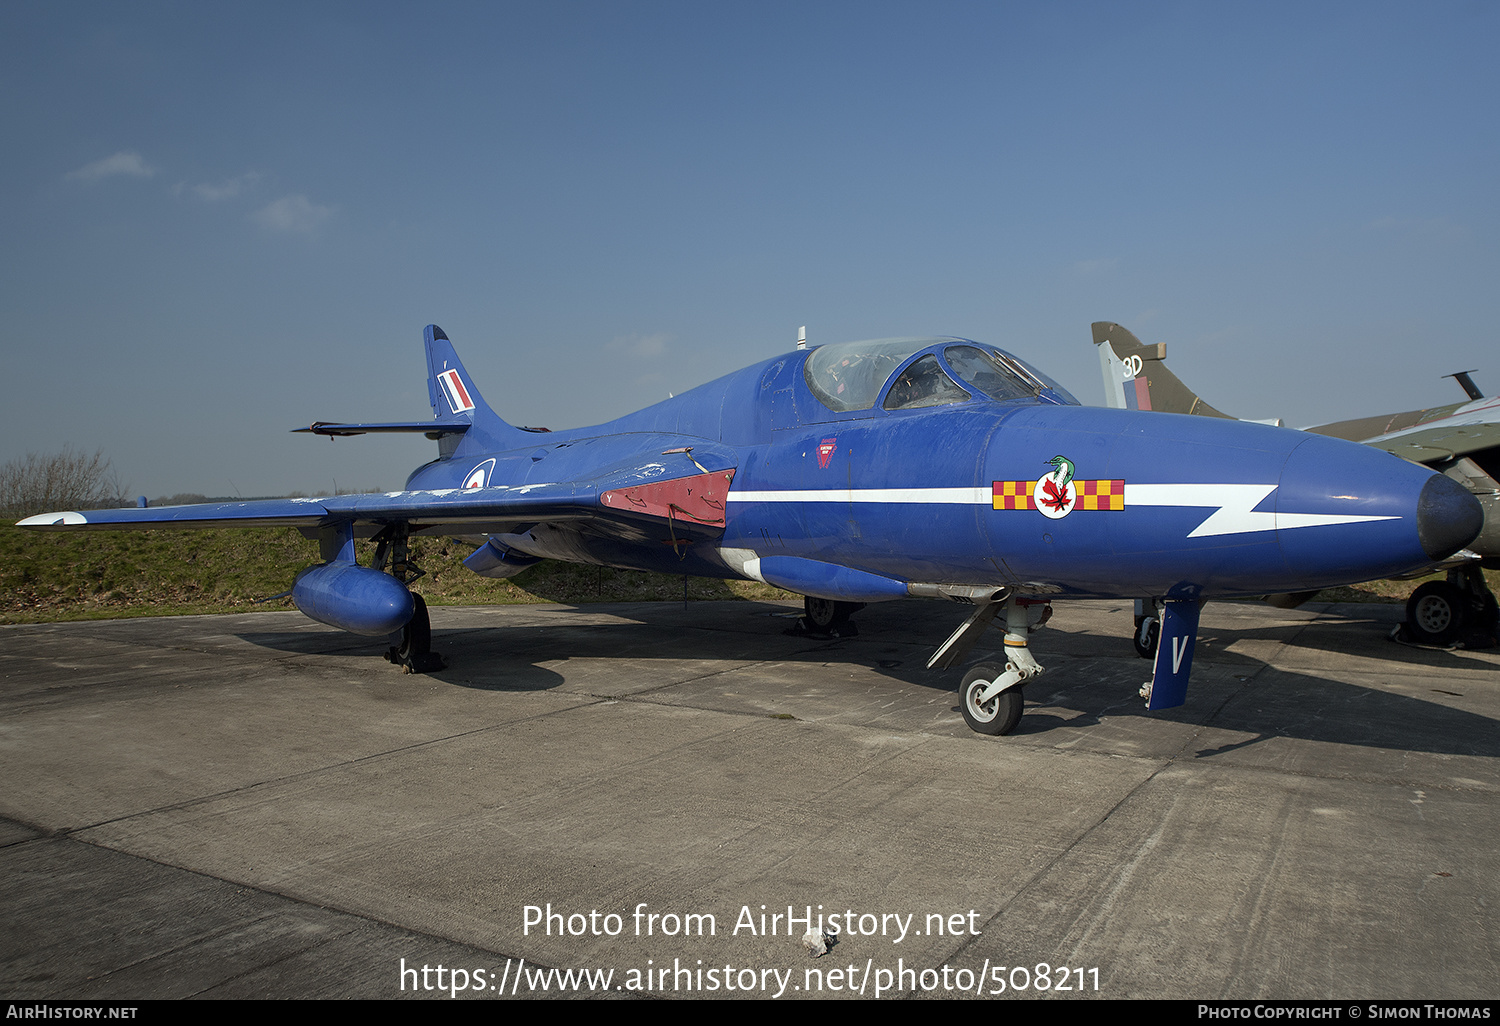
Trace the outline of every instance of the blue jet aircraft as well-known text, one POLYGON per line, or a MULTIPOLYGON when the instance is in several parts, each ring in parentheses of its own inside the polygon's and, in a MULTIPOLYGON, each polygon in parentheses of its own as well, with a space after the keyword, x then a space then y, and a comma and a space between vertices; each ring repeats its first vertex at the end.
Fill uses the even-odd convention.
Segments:
MULTIPOLYGON (((1483 396, 1466 371, 1446 376, 1455 378, 1468 396, 1468 402, 1308 427, 1307 432, 1360 442, 1443 473, 1474 494, 1485 514, 1478 536, 1440 565, 1423 570, 1445 570, 1447 579, 1420 585, 1409 598, 1403 632, 1407 640, 1443 646, 1462 638, 1470 645, 1492 645, 1500 617, 1500 608, 1481 570, 1500 568, 1500 398, 1483 396)), ((1154 410, 1220 418, 1230 417, 1209 405, 1165 366, 1165 344, 1144 345, 1130 331, 1113 322, 1095 322, 1090 326, 1101 360, 1107 405, 1120 409, 1154 410)), ((1142 600, 1137 600, 1137 651, 1147 656, 1154 622, 1142 600)), ((1291 606, 1312 596, 1305 593, 1272 597, 1278 605, 1291 606)))
POLYGON ((317 423, 301 430, 330 436, 419 431, 438 442, 438 458, 412 471, 404 489, 393 493, 43 514, 20 522, 41 530, 287 525, 319 540, 323 562, 300 573, 291 593, 297 607, 315 620, 366 636, 402 635, 391 656, 416 671, 437 668, 425 604, 411 592, 407 548, 412 533, 488 535, 465 564, 480 575, 506 578, 545 557, 625 568, 767 582, 806 596, 806 630, 837 635, 860 604, 916 596, 972 603, 974 612, 937 650, 928 665, 947 668, 967 655, 991 621, 1003 615, 1005 663, 978 664, 962 679, 959 707, 975 731, 1003 735, 1020 720, 1024 683, 1043 672, 1027 645, 1056 597, 1154 597, 1165 610, 1153 678, 1141 691, 1150 710, 1183 703, 1200 609, 1207 598, 1322 588, 1413 571, 1450 556, 1479 532, 1483 514, 1472 494, 1450 479, 1365 445, 1230 420, 1084 407, 1052 379, 1006 351, 960 338, 902 338, 832 344, 781 355, 602 426, 553 432, 511 426, 489 408, 441 329, 430 325, 425 332, 432 421, 372 424, 317 423), (375 540, 369 565, 356 562, 356 536, 375 540))

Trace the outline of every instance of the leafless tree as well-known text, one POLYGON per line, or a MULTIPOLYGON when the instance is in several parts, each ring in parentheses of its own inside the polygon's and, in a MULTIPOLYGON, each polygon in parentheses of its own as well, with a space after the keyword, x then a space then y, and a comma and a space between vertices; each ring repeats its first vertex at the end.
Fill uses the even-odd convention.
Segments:
POLYGON ((101 449, 91 454, 75 451, 70 446, 59 453, 48 455, 29 453, 0 467, 0 510, 17 517, 52 511, 103 508, 127 504, 126 489, 101 449))

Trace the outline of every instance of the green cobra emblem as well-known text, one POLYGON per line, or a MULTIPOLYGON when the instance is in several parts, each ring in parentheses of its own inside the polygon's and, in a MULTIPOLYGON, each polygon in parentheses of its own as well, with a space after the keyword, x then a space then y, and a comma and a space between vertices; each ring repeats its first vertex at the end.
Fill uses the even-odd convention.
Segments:
POLYGON ((1055 468, 1051 476, 1056 483, 1059 490, 1064 490, 1074 477, 1075 466, 1073 462, 1061 455, 1056 455, 1049 462, 1055 468))

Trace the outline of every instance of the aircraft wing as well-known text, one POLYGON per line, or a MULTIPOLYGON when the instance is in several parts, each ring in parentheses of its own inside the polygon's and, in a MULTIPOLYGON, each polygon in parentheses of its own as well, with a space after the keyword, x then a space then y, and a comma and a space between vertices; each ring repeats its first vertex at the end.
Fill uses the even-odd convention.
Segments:
POLYGON ((489 486, 156 507, 52 512, 22 519, 17 526, 42 530, 95 530, 252 527, 295 527, 310 535, 330 524, 352 523, 358 535, 369 536, 388 524, 402 521, 427 534, 505 533, 523 525, 584 521, 596 532, 634 538, 662 527, 670 537, 717 532, 724 527, 724 501, 738 461, 733 449, 700 438, 648 433, 615 450, 615 458, 585 468, 572 480, 497 484, 492 458, 482 478, 489 486))
POLYGON ((314 528, 341 520, 366 525, 381 525, 398 520, 409 521, 413 527, 461 526, 470 531, 483 531, 483 525, 588 517, 598 495, 572 484, 479 488, 344 495, 305 499, 275 499, 152 508, 127 508, 41 514, 21 520, 17 526, 42 530, 273 527, 314 528))
POLYGON ((1414 462, 1428 464, 1500 447, 1500 398, 1490 398, 1461 408, 1451 415, 1419 425, 1363 439, 1364 443, 1393 453, 1414 462))
POLYGON ((305 526, 315 526, 330 515, 319 499, 268 499, 234 502, 148 508, 132 507, 84 511, 58 511, 31 516, 18 521, 17 526, 38 530, 121 529, 305 526))

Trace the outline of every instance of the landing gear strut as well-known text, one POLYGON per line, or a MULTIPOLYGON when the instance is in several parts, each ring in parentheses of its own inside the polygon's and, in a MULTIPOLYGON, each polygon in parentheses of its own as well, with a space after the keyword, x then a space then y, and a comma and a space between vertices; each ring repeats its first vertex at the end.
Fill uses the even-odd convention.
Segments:
POLYGON ((985 603, 936 651, 927 666, 945 668, 963 657, 972 648, 987 625, 1003 610, 1006 618, 1005 650, 1006 664, 980 663, 967 672, 960 687, 960 710, 968 726, 978 733, 995 736, 1008 734, 1017 726, 1024 708, 1023 684, 1045 671, 1029 652, 1027 635, 1050 617, 1051 607, 1046 603, 1026 603, 1014 597, 1007 597, 999 601, 985 603))
POLYGON ((1133 636, 1133 645, 1138 656, 1148 659, 1154 659, 1158 647, 1161 619, 1161 611, 1153 600, 1139 600, 1135 601, 1135 632, 1133 636))
MULTIPOLYGON (((387 649, 386 659, 402 667, 404 673, 427 673, 443 669, 446 665, 441 656, 431 651, 431 628, 427 605, 421 595, 413 593, 414 609, 412 617, 402 629, 400 643, 387 649)), ((397 522, 386 526, 375 538, 376 550, 372 560, 372 568, 385 571, 389 559, 389 573, 406 586, 426 573, 409 561, 409 525, 405 522, 397 522)))

